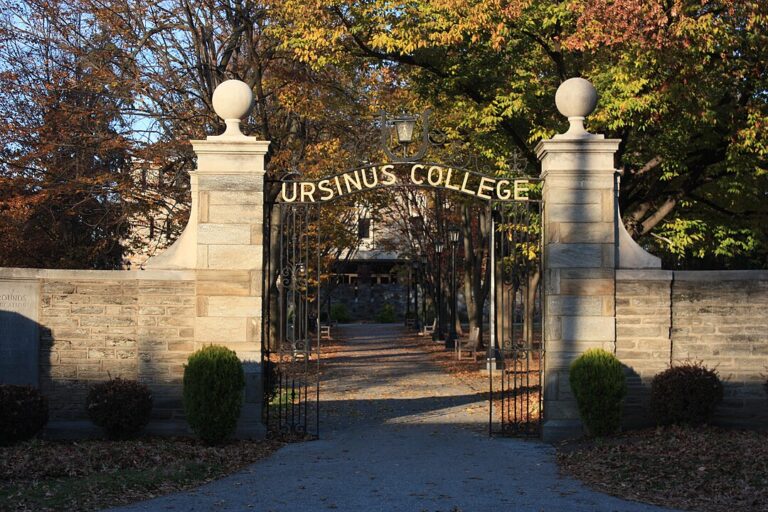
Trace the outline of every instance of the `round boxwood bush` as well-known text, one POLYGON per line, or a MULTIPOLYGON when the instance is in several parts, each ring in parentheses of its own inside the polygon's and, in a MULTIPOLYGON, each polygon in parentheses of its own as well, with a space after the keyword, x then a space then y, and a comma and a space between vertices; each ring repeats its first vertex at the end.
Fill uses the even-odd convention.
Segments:
POLYGON ((651 384, 650 409, 657 423, 662 425, 677 424, 698 425, 708 422, 712 416, 717 405, 723 399, 723 386, 716 371, 705 367, 699 363, 685 363, 670 368, 656 375, 651 384))
POLYGON ((242 404, 245 379, 242 365, 235 352, 223 346, 210 345, 205 347, 190 355, 184 371, 183 384, 183 401, 187 419, 193 431, 207 444, 219 444, 233 434, 239 417, 242 404))
POLYGON ((0 445, 8 445, 31 438, 35 435, 44 427, 48 420, 48 406, 46 398, 41 394, 39 390, 30 386, 3 384, 0 388, 0 445))
POLYGON ((86 402, 86 406, 89 418, 98 426, 104 429, 109 439, 126 439, 136 436, 146 425, 149 421, 153 403, 151 392, 146 385, 133 380, 127 380, 116 378, 111 380, 95 384, 90 387, 86 402))
POLYGON ((613 434, 620 429, 623 400, 626 395, 626 379, 620 362, 613 354, 601 349, 590 349, 581 355, 571 364, 569 378, 571 387, 576 399, 581 418, 591 436, 603 436, 613 434))

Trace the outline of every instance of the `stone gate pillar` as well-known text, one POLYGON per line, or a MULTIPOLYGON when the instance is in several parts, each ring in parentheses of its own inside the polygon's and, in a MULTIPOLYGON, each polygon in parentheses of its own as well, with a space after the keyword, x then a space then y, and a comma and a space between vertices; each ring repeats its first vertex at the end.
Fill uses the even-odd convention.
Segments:
POLYGON ((244 363, 246 374, 246 399, 239 429, 241 435, 256 435, 264 429, 260 422, 261 404, 261 352, 263 233, 264 159, 270 142, 242 135, 239 127, 241 118, 251 109, 253 99, 251 89, 244 82, 229 80, 218 86, 213 95, 213 105, 217 114, 225 120, 227 127, 224 134, 191 141, 197 157, 197 169, 190 173, 192 199, 189 223, 175 244, 165 252, 148 261, 148 268, 187 268, 196 270, 196 315, 194 323, 194 351, 208 344, 220 344, 232 349, 244 363))
POLYGON ((596 90, 587 80, 575 77, 563 83, 556 93, 557 109, 570 120, 570 129, 565 133, 540 142, 535 150, 542 166, 541 176, 544 180, 544 295, 545 299, 544 332, 546 347, 543 438, 547 442, 581 435, 582 428, 575 400, 569 385, 568 368, 572 361, 585 350, 595 347, 614 352, 615 336, 615 275, 619 219, 616 200, 617 184, 614 157, 621 141, 586 132, 583 125, 584 118, 593 111, 597 101, 596 90))

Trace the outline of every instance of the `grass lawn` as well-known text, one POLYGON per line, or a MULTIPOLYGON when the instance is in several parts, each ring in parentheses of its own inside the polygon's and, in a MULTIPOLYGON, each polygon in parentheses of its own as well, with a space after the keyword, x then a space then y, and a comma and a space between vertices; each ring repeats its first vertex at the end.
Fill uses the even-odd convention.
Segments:
POLYGON ((94 440, 74 442, 34 440, 10 447, 0 447, 0 511, 57 511, 92 510, 129 503, 196 486, 235 471, 270 454, 282 445, 277 441, 236 441, 217 447, 208 447, 195 440, 146 438, 132 441, 108 441, 94 440))
POLYGON ((558 458, 561 468, 596 490, 624 498, 675 508, 705 512, 736 511, 768 511, 768 432, 759 432, 708 427, 688 428, 678 426, 628 432, 612 438, 565 443, 559 447, 558 458))

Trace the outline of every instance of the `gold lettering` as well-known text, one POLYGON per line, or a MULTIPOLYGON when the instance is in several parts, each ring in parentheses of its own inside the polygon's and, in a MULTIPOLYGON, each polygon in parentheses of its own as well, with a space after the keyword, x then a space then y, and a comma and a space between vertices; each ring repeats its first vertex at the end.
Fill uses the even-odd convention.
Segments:
POLYGON ((325 201, 329 200, 333 198, 334 194, 333 190, 329 186, 330 182, 326 179, 319 181, 317 188, 321 191, 325 193, 318 199, 321 201, 325 201))
POLYGON ((380 169, 382 174, 386 179, 382 179, 381 184, 384 185, 394 185, 397 181, 395 174, 391 172, 394 167, 393 165, 389 164, 381 167, 380 169))
POLYGON ((340 180, 338 176, 337 175, 334 179, 338 193, 339 196, 343 195, 342 189, 341 187, 340 180))
POLYGON ((342 175, 348 192, 351 193, 352 191, 352 184, 358 191, 363 189, 359 175, 357 174, 358 170, 353 172, 342 175))
POLYGON ((283 182, 282 185, 282 189, 281 194, 284 202, 292 202, 296 201, 298 188, 295 182, 291 183, 283 182), (287 185, 293 185, 293 193, 290 199, 287 193, 287 185))
POLYGON ((434 186, 439 186, 443 178, 443 168, 438 166, 431 166, 428 171, 427 178, 429 185, 434 186), (434 172, 435 170, 437 173, 437 180, 433 180, 434 172))
POLYGON ((529 180, 514 180, 514 199, 520 201, 524 201, 529 199, 528 195, 529 187, 528 189, 529 180))
POLYGON ((502 179, 497 182, 496 189, 496 195, 499 199, 503 200, 507 200, 511 197, 511 193, 509 189, 504 187, 508 186, 510 182, 502 179))
POLYGON ((454 190, 459 191, 460 187, 457 185, 451 185, 451 178, 453 170, 452 168, 448 168, 447 171, 445 182, 445 187, 454 190))
POLYGON ((419 170, 423 170, 425 166, 420 164, 416 164, 412 166, 411 171, 411 182, 417 185, 421 185, 425 182, 424 181, 423 179, 417 179, 416 175, 416 171, 419 170))
POLYGON ((310 182, 300 182, 301 190, 301 202, 315 202, 314 195, 316 187, 314 183, 310 182), (309 200, 307 201, 307 197, 309 200))
POLYGON ((463 180, 460 191, 467 194, 471 195, 475 195, 475 192, 470 189, 466 188, 470 174, 470 173, 465 171, 465 172, 463 180))
POLYGON ((493 191, 493 186, 494 180, 486 177, 481 177, 479 185, 477 191, 477 196, 487 199, 491 199, 491 195, 484 194, 484 191, 493 191), (487 183, 491 183, 491 185, 485 184, 487 183))

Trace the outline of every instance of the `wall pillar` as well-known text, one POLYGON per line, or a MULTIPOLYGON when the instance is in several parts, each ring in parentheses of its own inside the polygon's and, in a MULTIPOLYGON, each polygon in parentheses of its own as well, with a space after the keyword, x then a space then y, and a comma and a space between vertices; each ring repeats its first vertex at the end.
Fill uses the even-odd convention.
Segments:
POLYGON ((594 109, 598 97, 590 82, 580 78, 565 81, 557 91, 556 101, 559 111, 569 118, 571 126, 566 133, 540 142, 535 150, 542 166, 541 176, 544 180, 544 274, 546 366, 545 380, 543 438, 549 442, 580 436, 583 431, 575 399, 569 385, 568 370, 572 361, 588 348, 602 348, 613 353, 615 349, 615 276, 619 218, 616 201, 617 185, 614 157, 620 142, 584 131, 583 121, 594 109))
POLYGON ((244 364, 246 375, 246 400, 239 429, 240 435, 255 435, 264 430, 261 424, 261 381, 262 305, 264 158, 270 142, 242 135, 239 128, 240 120, 252 107, 252 92, 244 82, 229 80, 221 84, 214 92, 213 103, 216 113, 226 121, 227 128, 224 134, 191 141, 197 157, 197 169, 190 173, 192 198, 189 223, 175 244, 164 253, 148 262, 148 268, 190 268, 195 270, 196 280, 195 288, 196 308, 194 327, 194 350, 209 344, 223 345, 235 351, 244 364))

